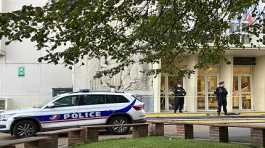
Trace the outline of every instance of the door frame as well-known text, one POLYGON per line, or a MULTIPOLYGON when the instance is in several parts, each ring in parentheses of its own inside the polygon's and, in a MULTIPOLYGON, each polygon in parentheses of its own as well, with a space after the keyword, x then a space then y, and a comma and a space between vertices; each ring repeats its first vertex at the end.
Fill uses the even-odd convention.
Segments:
MULTIPOLYGON (((238 78, 238 83, 239 99, 239 109, 234 109, 232 110, 239 111, 250 111, 254 110, 254 105, 253 90, 253 75, 251 74, 240 74, 238 75, 234 75, 233 77, 237 76, 238 78), (251 108, 249 109, 243 109, 243 104, 242 104, 243 102, 242 97, 241 84, 241 80, 242 76, 246 76, 250 77, 250 90, 251 96, 250 94, 251 98, 251 108)), ((233 99, 233 96, 232 97, 233 99)))
MULTIPOLYGON (((204 95, 205 103, 204 101, 205 105, 205 109, 204 110, 200 109, 199 110, 197 105, 197 110, 200 111, 214 111, 214 109, 209 109, 209 100, 208 91, 209 93, 208 89, 209 85, 208 87, 208 77, 216 77, 217 79, 217 85, 219 81, 219 74, 206 74, 208 75, 200 76, 204 78, 205 86, 204 85, 205 95, 204 93, 205 97, 204 95)), ((198 95, 197 96, 198 98, 198 95)))
MULTIPOLYGON (((206 89, 205 93, 206 92, 205 97, 206 101, 205 99, 206 106, 205 104, 205 110, 208 111, 214 111, 217 109, 209 109, 209 94, 208 87, 209 89, 208 83, 208 79, 209 81, 208 77, 216 77, 216 83, 218 86, 219 78, 219 74, 211 74, 204 76, 207 78, 205 79, 207 83, 206 82, 205 91, 206 89)), ((216 85, 215 87, 217 87, 216 85)))
MULTIPOLYGON (((161 76, 162 77, 164 77, 164 95, 161 95, 160 93, 160 107, 161 105, 161 98, 163 97, 165 102, 164 103, 164 109, 160 111, 172 111, 172 109, 170 109, 170 90, 172 91, 170 87, 169 89, 169 77, 174 77, 174 74, 173 76, 166 73, 162 73, 161 76)), ((185 88, 184 78, 181 78, 183 88, 185 88)), ((184 105, 183 110, 185 110, 185 106, 184 105)), ((159 82, 162 83, 162 82, 163 81, 159 82)))

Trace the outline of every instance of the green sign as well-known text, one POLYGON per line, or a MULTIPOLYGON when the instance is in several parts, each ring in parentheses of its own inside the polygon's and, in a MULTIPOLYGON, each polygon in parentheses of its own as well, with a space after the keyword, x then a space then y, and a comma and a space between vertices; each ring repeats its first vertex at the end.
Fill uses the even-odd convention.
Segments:
POLYGON ((18 68, 18 76, 20 77, 24 77, 25 75, 25 67, 22 66, 18 68))

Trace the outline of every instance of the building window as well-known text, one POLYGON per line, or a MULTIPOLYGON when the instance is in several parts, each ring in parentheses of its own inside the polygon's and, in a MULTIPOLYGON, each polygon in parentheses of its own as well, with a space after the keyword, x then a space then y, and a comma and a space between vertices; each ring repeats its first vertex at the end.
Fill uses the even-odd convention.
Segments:
POLYGON ((230 25, 229 33, 232 34, 237 34, 239 38, 239 41, 244 44, 250 44, 251 40, 249 33, 248 34, 249 28, 249 23, 245 21, 241 22, 239 21, 237 22, 231 22, 230 25))
POLYGON ((243 44, 250 44, 250 36, 247 34, 242 34, 241 36, 241 40, 243 44))
POLYGON ((229 32, 232 33, 240 32, 240 24, 238 23, 232 23, 234 22, 230 23, 230 28, 229 32))

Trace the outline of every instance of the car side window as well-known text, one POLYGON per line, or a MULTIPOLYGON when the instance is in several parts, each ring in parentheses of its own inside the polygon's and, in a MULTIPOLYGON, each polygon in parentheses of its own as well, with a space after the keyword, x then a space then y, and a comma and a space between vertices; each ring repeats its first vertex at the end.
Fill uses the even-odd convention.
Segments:
POLYGON ((125 103, 129 102, 128 99, 123 96, 119 95, 106 95, 106 102, 107 104, 118 103, 125 103))
POLYGON ((61 107, 76 106, 77 104, 78 96, 74 95, 76 96, 67 96, 60 99, 54 102, 55 107, 61 107))
POLYGON ((105 95, 85 95, 81 97, 79 101, 78 105, 94 105, 101 104, 105 104, 105 95))

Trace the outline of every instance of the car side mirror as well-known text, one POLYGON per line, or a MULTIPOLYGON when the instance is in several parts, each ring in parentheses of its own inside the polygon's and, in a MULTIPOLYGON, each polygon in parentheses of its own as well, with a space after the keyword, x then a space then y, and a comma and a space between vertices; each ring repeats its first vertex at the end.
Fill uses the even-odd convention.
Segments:
POLYGON ((47 106, 47 108, 54 108, 55 106, 55 104, 53 103, 49 103, 47 106))

